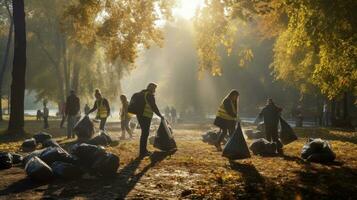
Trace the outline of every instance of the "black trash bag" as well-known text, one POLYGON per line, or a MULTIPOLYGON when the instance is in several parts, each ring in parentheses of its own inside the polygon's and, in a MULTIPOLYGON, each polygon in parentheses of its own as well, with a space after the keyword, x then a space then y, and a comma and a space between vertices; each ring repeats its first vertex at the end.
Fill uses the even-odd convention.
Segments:
POLYGON ((32 179, 36 181, 42 182, 46 182, 50 181, 53 177, 53 172, 51 168, 44 162, 39 158, 36 156, 34 156, 30 158, 25 167, 26 174, 32 179))
POLYGON ((22 151, 27 152, 31 152, 35 150, 37 145, 36 140, 33 138, 29 139, 27 139, 22 143, 21 147, 22 151))
POLYGON ((202 135, 202 141, 209 144, 213 145, 217 142, 219 134, 219 132, 212 131, 208 131, 206 134, 202 135))
POLYGON ((48 133, 42 132, 40 132, 36 134, 32 137, 36 140, 36 143, 42 143, 47 140, 52 138, 52 135, 48 133))
POLYGON ((309 138, 307 143, 303 146, 301 154, 301 157, 306 160, 311 162, 324 163, 332 162, 336 159, 336 155, 332 150, 331 146, 328 141, 320 139, 320 138, 317 139, 309 138))
POLYGON ((13 162, 13 158, 11 154, 6 152, 0 152, 0 169, 8 169, 12 167, 13 162))
POLYGON ((23 159, 23 156, 19 154, 15 153, 11 153, 12 157, 12 164, 14 165, 22 163, 23 159))
POLYGON ((280 117, 280 125, 281 125, 280 138, 281 142, 285 145, 289 144, 298 139, 295 133, 291 127, 284 119, 280 117))
POLYGON ((41 150, 36 150, 25 156, 24 157, 22 161, 23 168, 24 167, 25 167, 27 163, 31 158, 35 156, 40 157, 40 155, 47 149, 39 149, 41 150))
POLYGON ((240 123, 238 123, 238 125, 233 135, 228 141, 224 147, 222 154, 222 156, 232 160, 243 159, 251 157, 250 154, 248 147, 244 138, 243 133, 241 129, 240 123))
POLYGON ((105 155, 98 157, 98 158, 94 163, 91 168, 91 171, 97 175, 102 176, 110 176, 114 175, 119 167, 119 157, 115 155, 110 153, 106 153, 105 155))
POLYGON ((69 163, 62 162, 60 161, 55 161, 57 162, 53 162, 51 166, 53 172, 55 176, 65 179, 74 179, 79 178, 82 174, 82 170, 77 166, 73 164, 69 163))
POLYGON ((73 129, 73 130, 77 136, 79 140, 91 139, 94 134, 94 127, 93 123, 89 118, 87 115, 83 117, 76 123, 76 124, 73 129))
POLYGON ((154 147, 159 149, 163 151, 169 151, 177 149, 176 143, 172 135, 172 130, 168 125, 166 120, 161 120, 161 122, 156 135, 154 142, 154 147))
POLYGON ((112 143, 112 139, 111 138, 107 133, 103 132, 102 131, 99 135, 93 138, 88 141, 88 144, 97 145, 107 146, 111 144, 112 143))
POLYGON ((79 159, 78 161, 81 165, 86 166, 92 166, 95 161, 100 157, 104 156, 106 153, 104 148, 100 146, 99 146, 83 143, 79 144, 77 144, 72 148, 71 153, 79 159))
POLYGON ((277 144, 273 142, 270 142, 263 138, 259 138, 261 139, 255 139, 251 144, 249 147, 249 148, 253 153, 255 155, 268 156, 272 156, 277 154, 277 144))
POLYGON ((50 147, 60 147, 60 145, 53 139, 48 139, 42 142, 42 146, 43 148, 50 147))
POLYGON ((74 159, 72 157, 68 152, 63 149, 59 147, 48 147, 40 154, 39 158, 46 163, 46 164, 51 165, 53 162, 58 161, 69 163, 74 163, 74 159))

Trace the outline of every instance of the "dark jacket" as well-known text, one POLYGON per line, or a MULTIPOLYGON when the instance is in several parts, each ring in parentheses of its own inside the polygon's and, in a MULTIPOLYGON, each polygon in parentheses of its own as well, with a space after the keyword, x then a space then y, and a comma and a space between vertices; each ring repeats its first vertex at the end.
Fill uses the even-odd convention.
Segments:
POLYGON ((264 124, 267 126, 277 126, 279 122, 280 116, 280 112, 281 114, 282 109, 278 107, 274 104, 273 103, 265 106, 260 113, 258 117, 261 118, 263 117, 264 119, 264 124))
MULTIPOLYGON (((106 98, 102 98, 103 104, 106 108, 108 112, 108 117, 110 114, 110 108, 108 100, 106 98)), ((96 100, 94 103, 93 107, 89 112, 88 114, 93 112, 93 111, 97 110, 97 104, 99 104, 99 100, 96 100)))
POLYGON ((65 114, 68 115, 77 115, 80 110, 80 102, 79 98, 75 95, 71 95, 67 97, 65 108, 65 114))
MULTIPOLYGON (((149 93, 147 95, 147 101, 150 106, 155 114, 159 116, 160 117, 162 116, 156 104, 155 97, 153 94, 149 93)), ((143 90, 140 92, 144 93, 148 91, 149 90, 143 90)))

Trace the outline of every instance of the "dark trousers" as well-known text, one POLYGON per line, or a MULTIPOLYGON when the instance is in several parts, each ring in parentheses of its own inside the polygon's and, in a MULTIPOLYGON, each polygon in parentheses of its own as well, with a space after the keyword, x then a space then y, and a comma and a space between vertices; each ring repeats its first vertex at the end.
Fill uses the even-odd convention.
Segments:
POLYGON ((127 133, 131 136, 129 137, 132 137, 132 131, 129 127, 129 125, 130 119, 122 119, 121 121, 122 137, 125 137, 125 132, 129 132, 127 133))
POLYGON ((44 121, 44 127, 45 129, 49 128, 48 119, 48 117, 43 117, 44 121))
POLYGON ((147 140, 149 135, 151 120, 151 118, 149 118, 142 116, 137 116, 138 121, 142 132, 141 131, 140 144, 140 154, 143 154, 147 152, 147 140))
POLYGON ((278 124, 274 125, 269 125, 265 124, 265 128, 266 138, 269 142, 276 142, 276 144, 280 144, 280 142, 278 138, 278 124))
POLYGON ((105 130, 105 126, 106 124, 107 118, 100 118, 100 124, 99 129, 103 131, 105 130))
POLYGON ((223 140, 227 134, 228 131, 229 135, 229 136, 233 136, 232 135, 234 132, 234 128, 232 127, 230 128, 223 128, 219 136, 217 143, 220 144, 221 144, 223 140))

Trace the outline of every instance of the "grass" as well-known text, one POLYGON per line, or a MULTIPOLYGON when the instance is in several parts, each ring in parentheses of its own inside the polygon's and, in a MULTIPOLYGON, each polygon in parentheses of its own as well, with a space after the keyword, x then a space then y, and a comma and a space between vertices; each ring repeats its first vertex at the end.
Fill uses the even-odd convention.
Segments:
MULTIPOLYGON (((133 140, 127 140, 114 147, 107 147, 107 150, 120 156, 120 168, 116 177, 109 179, 82 179, 74 181, 57 181, 41 186, 34 186, 29 189, 20 189, 26 184, 20 181, 26 180, 22 170, 14 168, 9 170, 1 171, 0 196, 9 199, 44 198, 85 199, 120 199, 124 198, 133 199, 206 199, 356 199, 357 183, 357 141, 356 132, 351 132, 340 130, 305 128, 296 129, 299 140, 284 147, 284 156, 276 157, 267 157, 253 156, 249 159, 234 161, 230 161, 222 157, 220 152, 216 151, 214 147, 200 141, 201 135, 210 127, 206 125, 195 126, 191 125, 183 125, 174 129, 174 135, 179 149, 173 154, 168 154, 157 152, 150 158, 146 158, 142 160, 136 159, 138 148, 138 132, 133 140), (300 158, 300 150, 308 137, 320 137, 329 140, 337 156, 336 162, 329 165, 325 165, 306 162, 300 158)), ((57 121, 51 121, 49 132, 55 135, 57 140, 65 146, 74 141, 64 138, 65 129, 56 128, 57 121)), ((22 141, 4 141, 0 135, 0 151, 16 151, 22 141)), ((41 130, 41 123, 30 121, 25 128, 27 132, 34 133, 41 130)), ((119 136, 119 129, 115 123, 110 126, 110 134, 119 136)), ((150 144, 149 150, 155 151, 150 144)))

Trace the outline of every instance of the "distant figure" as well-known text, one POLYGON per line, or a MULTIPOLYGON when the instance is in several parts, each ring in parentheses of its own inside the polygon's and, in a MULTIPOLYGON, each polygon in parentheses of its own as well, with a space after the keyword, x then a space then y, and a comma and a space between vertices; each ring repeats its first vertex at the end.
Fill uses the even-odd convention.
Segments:
MULTIPOLYGON (((270 142, 275 142, 276 144, 280 144, 280 142, 278 138, 278 127, 280 116, 282 109, 276 106, 271 98, 269 98, 266 105, 259 114, 258 117, 259 119, 264 118, 264 120, 266 139, 270 142)), ((276 145, 279 147, 278 150, 279 153, 282 153, 282 145, 276 145)))
POLYGON ((296 117, 295 121, 296 119, 295 123, 296 127, 303 127, 303 117, 302 110, 302 106, 299 104, 296 108, 296 114, 295 119, 296 117))
POLYGON ((100 125, 99 129, 102 131, 105 131, 105 126, 107 119, 108 118, 110 114, 110 110, 109 103, 107 99, 102 97, 102 95, 99 89, 96 89, 95 92, 94 97, 95 95, 96 100, 91 110, 89 110, 88 115, 94 111, 97 110, 97 112, 96 119, 100 119, 100 125))
POLYGON ((121 113, 120 111, 121 124, 122 134, 121 139, 125 139, 125 132, 129 132, 128 133, 131 139, 133 137, 132 135, 132 131, 129 127, 129 123, 131 118, 130 114, 128 112, 128 105, 129 103, 126 96, 125 95, 121 95, 120 98, 122 104, 121 113))
POLYGON ((49 109, 47 107, 47 102, 48 101, 44 100, 43 105, 44 106, 43 109, 43 113, 44 125, 44 129, 48 129, 49 127, 48 121, 49 113, 49 109))
POLYGON ((67 97, 65 109, 65 115, 67 118, 67 138, 74 138, 75 136, 73 132, 73 129, 77 121, 80 109, 80 100, 76 95, 74 90, 71 90, 70 93, 71 94, 67 97))
POLYGON ((60 128, 64 128, 63 127, 66 117, 66 112, 65 114, 66 110, 66 103, 63 103, 61 106, 60 111, 61 117, 62 117, 60 125, 60 128))
POLYGON ((140 92, 142 95, 144 99, 144 104, 145 104, 143 108, 142 114, 137 114, 137 118, 142 132, 141 134, 140 141, 140 152, 139 156, 141 157, 150 156, 151 154, 152 153, 147 150, 147 141, 149 134, 151 121, 153 117, 153 112, 157 115, 162 119, 164 118, 161 114, 156 104, 155 100, 155 96, 154 96, 157 86, 155 83, 152 83, 148 84, 147 89, 143 90, 140 92))
POLYGON ((42 114, 41 110, 37 110, 36 116, 36 120, 39 121, 42 119, 42 114))
POLYGON ((219 127, 222 131, 219 136, 217 141, 216 141, 215 145, 218 151, 221 151, 221 144, 228 131, 231 136, 235 130, 236 123, 237 119, 239 122, 238 113, 238 104, 239 92, 236 90, 232 90, 222 101, 220 106, 218 109, 214 123, 217 127, 219 127))
POLYGON ((85 104, 84 109, 85 116, 86 114, 87 116, 90 110, 90 108, 88 104, 85 104))
POLYGON ((329 115, 328 104, 326 100, 323 105, 323 117, 322 122, 323 126, 327 127, 328 125, 329 127, 329 115))
POLYGON ((167 106, 164 111, 164 113, 165 119, 171 122, 170 115, 170 113, 171 111, 169 106, 167 106))
POLYGON ((170 111, 171 115, 171 123, 174 124, 176 123, 177 119, 177 112, 175 108, 173 107, 171 107, 171 113, 170 111))

